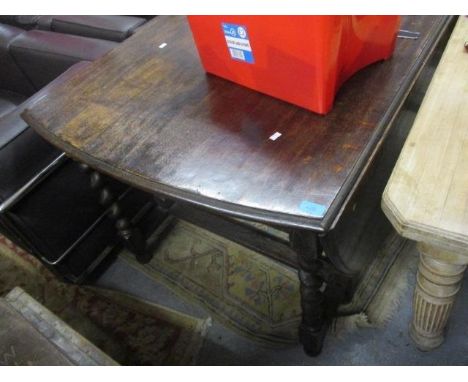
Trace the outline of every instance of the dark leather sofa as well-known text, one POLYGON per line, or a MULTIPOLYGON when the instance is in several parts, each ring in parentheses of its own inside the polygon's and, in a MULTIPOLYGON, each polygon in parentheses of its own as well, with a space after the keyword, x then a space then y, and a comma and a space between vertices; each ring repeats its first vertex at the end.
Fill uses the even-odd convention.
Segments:
MULTIPOLYGON (((12 18, 9 24, 0 24, 0 232, 35 255, 68 280, 79 282, 91 273, 112 253, 119 237, 116 227, 116 217, 109 214, 110 208, 118 202, 120 218, 126 216, 138 226, 148 224, 143 218, 153 204, 151 196, 107 177, 100 175, 68 158, 33 131, 20 117, 21 112, 48 91, 48 84, 52 81, 64 81, 80 67, 102 55, 114 47, 118 43, 107 40, 13 26, 12 18)), ((135 20, 118 19, 113 21, 120 26, 118 40, 131 34, 136 24, 135 20)), ((105 37, 111 37, 108 24, 102 24, 105 37)), ((88 24, 95 27, 97 20, 92 18, 88 24)))

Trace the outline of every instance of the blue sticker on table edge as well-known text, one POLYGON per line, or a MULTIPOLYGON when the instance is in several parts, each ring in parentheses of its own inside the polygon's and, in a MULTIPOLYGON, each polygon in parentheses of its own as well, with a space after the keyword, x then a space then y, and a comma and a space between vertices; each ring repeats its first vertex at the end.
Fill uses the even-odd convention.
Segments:
POLYGON ((304 200, 300 203, 299 208, 301 211, 313 216, 318 217, 323 217, 326 210, 326 206, 312 202, 307 200, 304 200))

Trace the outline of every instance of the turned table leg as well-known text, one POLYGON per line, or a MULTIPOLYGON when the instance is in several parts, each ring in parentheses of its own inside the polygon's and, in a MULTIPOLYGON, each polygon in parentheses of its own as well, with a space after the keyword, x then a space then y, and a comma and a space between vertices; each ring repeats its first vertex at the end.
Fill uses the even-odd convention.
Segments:
POLYGON ((325 313, 324 298, 322 287, 323 285, 323 280, 320 276, 320 270, 322 265, 319 259, 320 254, 318 237, 315 233, 301 230, 297 230, 291 233, 291 242, 298 255, 300 288, 301 297, 302 321, 299 330, 299 338, 304 348, 304 351, 309 355, 314 356, 320 353, 327 328, 325 313))
POLYGON ((456 295, 460 288, 464 272, 466 268, 467 258, 462 256, 429 246, 419 242, 418 248, 420 253, 420 261, 417 276, 417 280, 413 300, 413 314, 412 323, 410 329, 410 335, 420 350, 425 351, 431 350, 442 344, 444 337, 444 330, 450 315, 456 295))
POLYGON ((93 170, 87 164, 80 164, 82 170, 89 173, 91 188, 96 190, 99 196, 99 200, 100 204, 109 209, 109 216, 114 222, 118 235, 122 240, 126 248, 135 255, 136 259, 141 263, 146 263, 150 261, 153 255, 147 250, 145 240, 141 231, 131 223, 131 222, 124 214, 120 206, 118 201, 106 185, 101 174, 93 170))

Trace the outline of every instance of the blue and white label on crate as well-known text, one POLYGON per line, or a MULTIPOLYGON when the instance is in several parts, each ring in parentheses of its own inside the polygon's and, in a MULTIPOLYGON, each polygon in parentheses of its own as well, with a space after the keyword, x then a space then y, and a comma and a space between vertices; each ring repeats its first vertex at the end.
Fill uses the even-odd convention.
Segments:
POLYGON ((222 23, 222 27, 225 37, 228 49, 232 59, 245 62, 250 64, 254 63, 254 59, 252 49, 250 44, 248 32, 246 27, 241 25, 232 24, 226 23, 222 23))

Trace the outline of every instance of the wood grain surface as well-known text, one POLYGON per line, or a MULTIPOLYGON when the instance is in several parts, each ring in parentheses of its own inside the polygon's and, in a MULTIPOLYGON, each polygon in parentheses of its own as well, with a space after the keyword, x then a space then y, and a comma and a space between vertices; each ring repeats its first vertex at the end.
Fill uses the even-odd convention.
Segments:
POLYGON ((454 30, 427 92, 409 136, 393 172, 383 196, 382 207, 394 226, 403 236, 457 252, 468 254, 468 63, 468 54, 463 46, 468 38, 468 18, 460 17, 454 30))
POLYGON ((388 61, 376 63, 353 76, 338 93, 333 110, 325 117, 204 73, 197 54, 186 19, 180 16, 165 16, 156 18, 119 46, 78 73, 67 84, 54 87, 40 100, 23 114, 24 119, 43 136, 71 156, 101 171, 141 188, 238 216, 288 226, 305 227, 320 231, 328 230, 340 214, 380 146, 409 90, 448 22, 447 18, 439 16, 404 16, 401 28, 421 32, 419 40, 398 39, 394 56, 388 61), (268 138, 277 132, 283 134, 274 141, 268 138))

